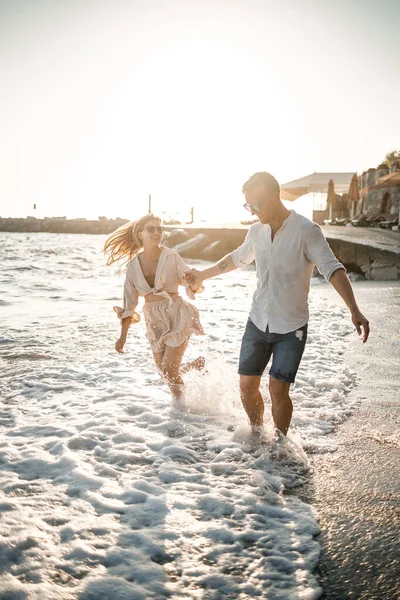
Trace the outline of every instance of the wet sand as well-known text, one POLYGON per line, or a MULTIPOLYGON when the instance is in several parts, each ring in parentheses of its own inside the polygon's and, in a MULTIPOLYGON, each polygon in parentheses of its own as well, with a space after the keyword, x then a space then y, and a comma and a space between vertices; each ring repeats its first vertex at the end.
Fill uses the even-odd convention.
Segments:
MULTIPOLYGON (((360 600, 394 600, 400 598, 400 417, 400 284, 396 282, 356 282, 354 286, 359 306, 370 321, 371 333, 369 341, 364 346, 355 336, 351 336, 349 348, 344 358, 347 365, 359 375, 359 384, 351 391, 349 400, 357 400, 358 404, 350 418, 338 427, 333 435, 338 445, 336 452, 311 456, 312 471, 310 481, 301 496, 315 507, 321 531, 322 555, 318 570, 325 600, 344 600, 348 598, 360 600)), ((335 296, 335 291, 329 286, 323 286, 317 292, 331 301, 335 296)))

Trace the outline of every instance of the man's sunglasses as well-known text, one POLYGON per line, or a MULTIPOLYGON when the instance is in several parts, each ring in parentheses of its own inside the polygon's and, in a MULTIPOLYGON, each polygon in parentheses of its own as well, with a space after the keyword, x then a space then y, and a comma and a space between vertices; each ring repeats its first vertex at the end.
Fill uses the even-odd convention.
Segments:
POLYGON ((155 232, 156 231, 159 233, 163 233, 164 231, 164 227, 160 226, 147 226, 143 229, 145 229, 151 234, 155 232))
POLYGON ((243 206, 247 211, 252 212, 252 211, 259 212, 261 208, 262 207, 258 204, 254 204, 244 203, 243 206))

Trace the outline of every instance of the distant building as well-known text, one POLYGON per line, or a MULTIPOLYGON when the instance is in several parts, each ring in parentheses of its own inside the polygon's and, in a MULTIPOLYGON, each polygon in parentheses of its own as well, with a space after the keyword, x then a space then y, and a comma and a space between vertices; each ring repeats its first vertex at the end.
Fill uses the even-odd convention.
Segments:
POLYGON ((390 168, 386 164, 382 164, 375 168, 371 168, 363 172, 359 178, 360 198, 355 208, 356 214, 379 215, 377 214, 398 216, 400 209, 400 162, 394 162, 390 168))

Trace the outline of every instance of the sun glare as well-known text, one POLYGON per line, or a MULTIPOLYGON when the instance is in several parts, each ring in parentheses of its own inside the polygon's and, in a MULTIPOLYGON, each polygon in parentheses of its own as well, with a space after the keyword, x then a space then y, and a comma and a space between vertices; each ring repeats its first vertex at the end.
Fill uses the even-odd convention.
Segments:
MULTIPOLYGON (((9 94, 0 115, 2 135, 0 154, 5 174, 1 181, 1 198, 7 199, 7 206, 1 206, 1 216, 35 215, 81 217, 114 216, 133 217, 147 210, 149 193, 155 204, 172 212, 189 213, 192 206, 199 219, 232 221, 244 218, 241 208, 241 184, 254 172, 267 169, 282 183, 314 171, 353 171, 376 163, 395 138, 390 112, 381 110, 370 95, 366 76, 354 86, 354 73, 362 73, 363 64, 347 65, 348 49, 346 40, 332 54, 334 23, 309 10, 295 10, 297 3, 224 3, 218 5, 178 3, 81 3, 50 9, 48 3, 39 1, 17 11, 11 5, 0 20, 0 35, 6 47, 2 71, 9 94), (369 110, 387 120, 371 131, 368 149, 358 142, 369 110), (339 89, 352 88, 352 104, 339 89), (336 92, 332 92, 332 81, 338 82, 336 92)), ((380 97, 392 96, 394 91, 386 87, 380 97)), ((394 85, 392 76, 381 84, 394 85)))

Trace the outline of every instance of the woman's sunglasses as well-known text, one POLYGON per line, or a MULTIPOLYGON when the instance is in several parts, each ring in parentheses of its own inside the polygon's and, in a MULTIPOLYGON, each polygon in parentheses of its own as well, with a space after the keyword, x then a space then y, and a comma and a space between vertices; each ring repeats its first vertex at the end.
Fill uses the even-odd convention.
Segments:
POLYGON ((143 229, 145 229, 151 234, 155 232, 156 231, 159 233, 163 233, 164 229, 164 227, 160 226, 147 226, 143 229))

